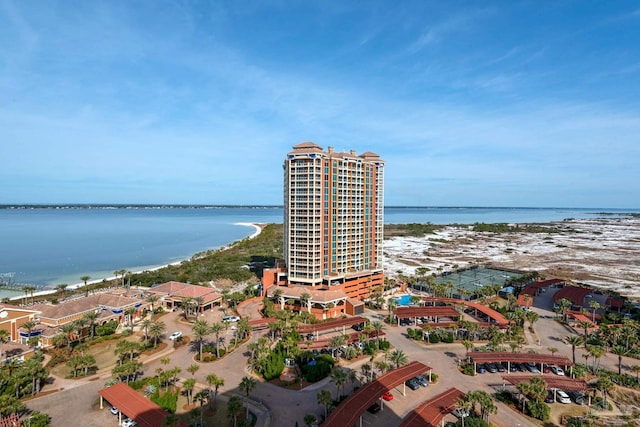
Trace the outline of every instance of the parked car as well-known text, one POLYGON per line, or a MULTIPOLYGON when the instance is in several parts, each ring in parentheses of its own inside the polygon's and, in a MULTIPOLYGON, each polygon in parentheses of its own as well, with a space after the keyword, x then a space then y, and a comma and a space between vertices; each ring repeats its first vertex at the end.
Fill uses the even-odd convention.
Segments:
POLYGON ((119 411, 115 406, 112 406, 110 409, 111 414, 116 415, 118 415, 119 411))
POLYGON ((389 401, 393 400, 394 397, 393 394, 390 393, 390 391, 387 391, 383 393, 381 397, 386 401, 389 401))
POLYGON ((486 368, 484 364, 478 364, 476 368, 477 372, 481 374, 487 373, 486 372, 486 368))
POLYGON ((426 387, 430 384, 429 383, 423 376, 419 375, 413 378, 413 379, 417 381, 421 386, 426 387))
POLYGON ((559 367, 555 365, 551 365, 550 368, 551 372, 559 376, 564 376, 565 374, 563 370, 559 367))
POLYGON ((373 414, 378 413, 381 409, 381 405, 376 402, 367 408, 367 411, 373 414))
POLYGON ((560 403, 567 404, 571 403, 571 400, 569 396, 562 390, 557 390, 556 393, 556 400, 560 402, 560 403))
POLYGON ((356 330, 357 331, 363 331, 363 327, 364 328, 362 323, 358 323, 360 324, 356 324, 352 325, 352 329, 356 330))
POLYGON ((407 386, 411 389, 414 390, 416 390, 420 388, 420 384, 413 378, 406 381, 405 384, 407 386))
POLYGON ((526 367, 527 370, 532 373, 540 373, 540 370, 536 367, 535 363, 531 362, 527 362, 526 367))
POLYGON ((183 335, 184 334, 180 331, 175 331, 177 332, 173 332, 169 337, 170 340, 176 340, 182 337, 183 335))
POLYGON ((521 363, 518 363, 517 365, 517 369, 521 372, 527 372, 528 370, 525 364, 521 363))
POLYGON ((584 394, 580 392, 576 391, 568 391, 566 392, 574 403, 581 405, 585 405, 584 394))
POLYGON ((465 418, 469 416, 469 413, 467 412, 463 412, 459 409, 455 409, 452 413, 455 417, 460 418, 465 418))
POLYGON ((553 391, 548 391, 547 395, 545 398, 545 403, 555 403, 554 395, 553 391))
POLYGON ((126 418, 126 419, 122 421, 122 427, 135 427, 138 425, 135 421, 130 418, 126 418))
POLYGON ((358 341, 359 342, 354 342, 354 344, 353 344, 356 348, 360 350, 364 350, 364 345, 363 343, 358 341))
POLYGON ((507 367, 506 363, 502 362, 504 363, 497 363, 496 365, 498 372, 505 372, 507 367))
POLYGON ((486 366, 487 371, 490 373, 495 373, 497 372, 497 368, 495 364, 493 363, 487 363, 486 366))
POLYGON ((225 322, 237 322, 240 320, 240 316, 230 315, 228 316, 223 316, 222 321, 225 322))

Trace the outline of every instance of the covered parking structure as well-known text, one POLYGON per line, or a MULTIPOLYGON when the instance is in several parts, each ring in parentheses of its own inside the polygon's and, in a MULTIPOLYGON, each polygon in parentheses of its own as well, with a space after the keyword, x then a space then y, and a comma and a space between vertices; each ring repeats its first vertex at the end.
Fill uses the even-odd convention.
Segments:
POLYGON ((399 427, 437 427, 439 422, 448 414, 455 410, 458 401, 465 396, 463 392, 455 388, 451 388, 425 402, 409 413, 399 427))
POLYGON ((510 363, 526 363, 531 362, 542 365, 541 374, 544 374, 544 365, 550 366, 553 365, 561 366, 565 368, 574 366, 574 363, 568 358, 564 356, 559 356, 547 354, 520 353, 506 352, 468 352, 467 357, 473 360, 475 372, 477 363, 498 363, 507 362, 508 370, 510 371, 510 363))
POLYGON ((389 372, 373 381, 366 384, 360 389, 345 400, 332 412, 323 424, 323 427, 338 427, 353 426, 360 418, 360 424, 362 424, 362 419, 361 417, 368 407, 378 400, 382 402, 381 395, 385 392, 401 384, 403 385, 403 396, 405 393, 404 382, 418 375, 428 372, 429 380, 431 376, 431 368, 421 362, 413 361, 413 362, 389 372))
POLYGON ((567 299, 577 306, 582 307, 584 306, 584 300, 587 295, 593 293, 593 289, 573 286, 569 286, 559 290, 554 294, 552 299, 554 303, 558 303, 562 299, 567 299))
POLYGON ((407 318, 413 319, 415 324, 416 318, 429 318, 434 322, 439 323, 441 318, 447 318, 456 321, 463 315, 451 306, 427 306, 425 307, 402 307, 396 308, 393 312, 399 323, 400 319, 407 318))
MULTIPOLYGON (((581 392, 586 394, 591 388, 587 382, 583 379, 575 379, 558 376, 548 376, 543 379, 547 384, 547 390, 553 390, 554 394, 554 402, 556 399, 556 390, 575 391, 581 392)), ((531 381, 532 375, 510 375, 508 376, 502 376, 503 381, 511 384, 517 387, 519 383, 531 381)), ((587 395, 589 400, 588 405, 591 406, 591 395, 587 395)))
POLYGON ((118 426, 122 423, 122 415, 132 419, 141 427, 156 427, 164 425, 165 419, 169 414, 157 405, 141 395, 125 383, 120 382, 105 389, 99 390, 100 398, 100 408, 103 409, 105 399, 119 410, 118 416, 119 420, 118 426))
POLYGON ((311 324, 306 324, 298 325, 296 329, 299 333, 303 334, 312 333, 316 334, 321 331, 338 330, 342 329, 342 333, 346 333, 346 328, 358 324, 363 324, 367 322, 367 319, 359 316, 355 316, 351 317, 343 318, 326 322, 311 324))

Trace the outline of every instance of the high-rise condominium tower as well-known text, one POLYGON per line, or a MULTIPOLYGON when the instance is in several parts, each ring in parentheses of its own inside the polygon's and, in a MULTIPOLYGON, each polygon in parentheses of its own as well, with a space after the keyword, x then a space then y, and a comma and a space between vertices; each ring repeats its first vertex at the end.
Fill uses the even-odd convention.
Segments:
POLYGON ((383 220, 383 191, 384 163, 376 153, 367 152, 357 155, 353 150, 349 152, 335 152, 331 146, 326 152, 319 146, 310 142, 295 145, 284 161, 284 257, 288 285, 306 285, 327 290, 342 290, 350 297, 360 299, 369 295, 372 288, 383 285, 382 264, 383 220))

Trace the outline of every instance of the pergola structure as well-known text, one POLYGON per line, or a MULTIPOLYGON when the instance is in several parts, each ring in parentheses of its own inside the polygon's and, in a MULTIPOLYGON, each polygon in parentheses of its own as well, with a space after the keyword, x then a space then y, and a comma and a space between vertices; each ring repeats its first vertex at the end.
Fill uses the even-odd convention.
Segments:
POLYGON ((405 381, 418 375, 428 372, 429 378, 431 380, 431 368, 420 362, 414 361, 406 365, 393 370, 371 382, 366 384, 356 392, 343 401, 329 416, 322 425, 325 427, 338 427, 353 426, 359 421, 360 426, 362 426, 362 416, 366 409, 376 401, 380 401, 384 405, 381 395, 385 392, 402 384, 403 387, 402 394, 405 395, 405 381))
POLYGON ((526 363, 531 362, 542 365, 541 375, 544 375, 544 365, 550 366, 553 365, 562 366, 566 369, 575 365, 568 357, 545 354, 524 353, 502 352, 468 352, 467 357, 473 360, 475 372, 478 363, 499 363, 506 362, 508 367, 507 371, 510 371, 510 363, 526 363))
MULTIPOLYGON (((556 399, 556 394, 557 390, 564 390, 577 391, 585 393, 592 388, 584 379, 575 379, 559 376, 548 376, 543 379, 547 384, 547 390, 553 390, 554 398, 554 402, 556 399)), ((503 375, 502 378, 505 383, 508 382, 516 387, 521 383, 530 381, 533 377, 530 375, 508 375, 510 376, 503 375)), ((591 395, 587 395, 589 400, 588 405, 591 406, 591 395)))
POLYGON ((402 307, 396 308, 393 312, 399 324, 400 319, 407 318, 412 318, 415 322, 417 318, 424 317, 432 319, 436 323, 440 322, 440 318, 447 318, 453 320, 458 320, 463 315, 451 306, 428 306, 424 307, 402 307))
POLYGON ((448 414, 455 410, 458 401, 465 396, 463 392, 455 388, 450 388, 444 392, 425 402, 408 414, 399 427, 437 427, 439 422, 448 414))

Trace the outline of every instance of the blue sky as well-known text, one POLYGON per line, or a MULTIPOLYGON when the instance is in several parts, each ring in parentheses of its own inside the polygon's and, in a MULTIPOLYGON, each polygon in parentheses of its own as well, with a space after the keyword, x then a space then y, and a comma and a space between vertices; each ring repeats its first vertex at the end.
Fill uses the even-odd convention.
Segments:
POLYGON ((374 151, 386 161, 385 200, 386 205, 591 207, 640 208, 640 5, 636 2, 567 1, 481 2, 437 1, 180 1, 0 1, 0 203, 137 203, 282 204, 282 162, 293 145, 307 140, 339 150, 374 151))

